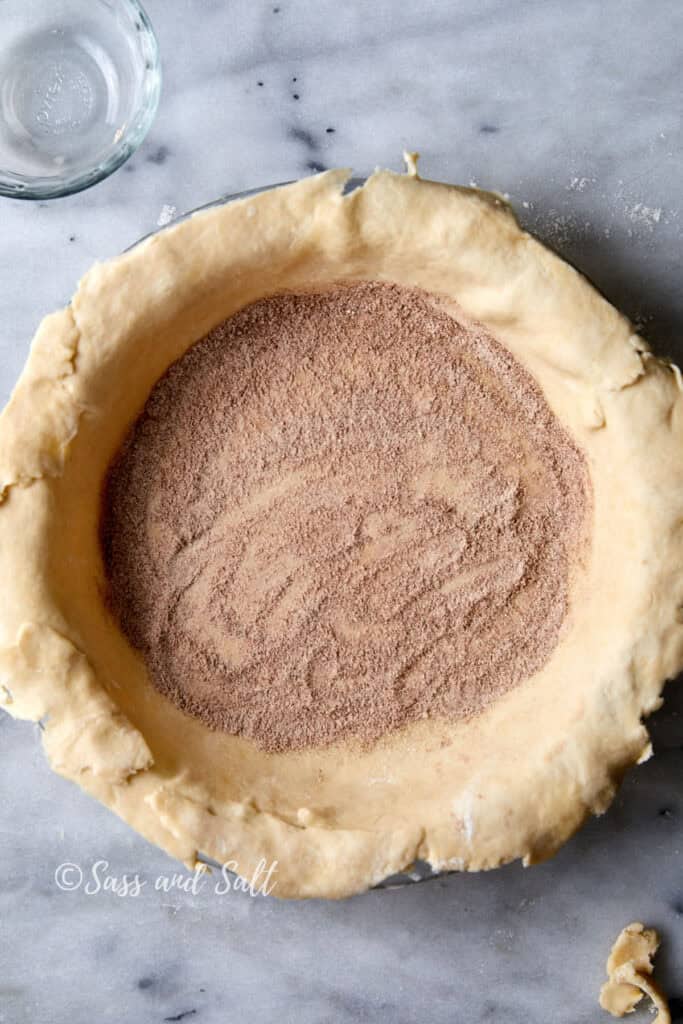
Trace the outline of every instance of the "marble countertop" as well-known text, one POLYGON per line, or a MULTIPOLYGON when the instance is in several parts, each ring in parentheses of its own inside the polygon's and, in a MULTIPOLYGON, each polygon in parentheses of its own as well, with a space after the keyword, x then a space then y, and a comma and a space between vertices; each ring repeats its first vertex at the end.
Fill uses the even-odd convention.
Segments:
MULTIPOLYGON (((29 340, 41 316, 67 300, 79 277, 95 259, 109 257, 176 214, 227 192, 282 181, 340 164, 366 174, 378 164, 399 169, 402 148, 420 149, 422 175, 490 187, 509 194, 523 222, 580 268, 635 321, 658 349, 683 360, 683 290, 681 286, 683 139, 681 116, 683 7, 677 0, 417 0, 413 5, 381 0, 233 0, 147 0, 164 58, 164 87, 158 118, 141 150, 113 177, 84 194, 46 204, 0 200, 0 398, 5 399, 26 357, 29 340)), ((6 1024, 218 1022, 390 1022, 394 1024, 491 1021, 587 1024, 609 1019, 596 1003, 609 945, 624 924, 642 918, 664 935, 657 971, 673 999, 674 1020, 683 1020, 683 693, 673 682, 651 723, 656 757, 630 774, 609 813, 590 822, 552 862, 525 871, 517 864, 489 874, 449 876, 399 890, 377 891, 343 902, 286 903, 245 895, 154 891, 154 880, 182 869, 45 766, 37 727, 0 715, 0 1021, 6 1024), (97 861, 108 861, 111 876, 136 874, 149 883, 139 897, 59 889, 54 872, 64 861, 78 864, 87 875, 97 861)))

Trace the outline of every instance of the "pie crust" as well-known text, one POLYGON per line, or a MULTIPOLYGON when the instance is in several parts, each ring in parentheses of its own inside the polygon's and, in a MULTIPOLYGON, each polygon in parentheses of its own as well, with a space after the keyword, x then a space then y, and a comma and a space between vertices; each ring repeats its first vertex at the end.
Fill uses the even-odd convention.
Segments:
POLYGON ((626 320, 574 270, 520 228, 508 205, 496 195, 419 179, 413 163, 407 176, 378 170, 362 187, 344 195, 348 171, 331 171, 193 216, 86 273, 69 307, 46 317, 37 331, 26 366, 0 421, 0 694, 11 715, 42 721, 44 745, 53 770, 75 781, 153 842, 192 866, 200 852, 252 878, 260 861, 277 862, 275 895, 341 897, 364 889, 422 858, 438 870, 491 868, 520 857, 527 865, 552 855, 589 814, 605 811, 626 768, 651 754, 643 717, 659 705, 662 684, 683 666, 683 582, 679 565, 683 541, 683 397, 679 370, 654 356, 626 320), (543 669, 470 721, 420 720, 363 751, 351 743, 270 755, 243 738, 211 731, 160 696, 106 608, 104 571, 98 536, 101 488, 108 466, 158 378, 191 344, 241 307, 267 294, 363 279, 395 282, 451 298, 512 352, 539 383, 550 406, 587 458, 593 495, 589 553, 572 580, 570 611, 561 640, 543 669))

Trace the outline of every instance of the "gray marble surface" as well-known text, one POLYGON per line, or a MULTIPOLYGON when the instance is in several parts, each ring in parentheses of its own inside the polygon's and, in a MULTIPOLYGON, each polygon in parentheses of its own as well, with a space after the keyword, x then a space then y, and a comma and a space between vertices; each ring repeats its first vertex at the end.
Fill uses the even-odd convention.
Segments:
MULTIPOLYGON (((525 223, 576 264, 637 322, 658 348, 683 359, 681 266, 683 137, 681 121, 683 6, 675 0, 422 0, 412 3, 323 0, 148 0, 164 57, 164 87, 159 113, 148 140, 123 170, 85 194, 47 204, 0 201, 0 398, 5 399, 25 359, 31 334, 42 315, 64 302, 93 259, 109 257, 176 213, 226 193, 342 165, 366 174, 377 164, 399 168, 402 147, 420 149, 424 176, 481 184, 509 194, 525 223)), ((585 1024, 608 1019, 595 1003, 609 946, 621 926, 639 917, 660 928, 665 941, 657 968, 674 1001, 674 1019, 683 1021, 683 717, 683 694, 671 683, 664 708, 651 719, 656 757, 630 774, 611 811, 590 823, 552 862, 526 871, 518 865, 480 876, 451 876, 396 891, 378 891, 340 903, 285 903, 237 894, 155 892, 153 882, 177 867, 74 787, 49 772, 40 748, 38 727, 0 716, 0 1021, 9 1024, 217 1022, 478 1022, 585 1024), (75 861, 86 872, 105 859, 113 876, 138 874, 149 883, 138 897, 60 891, 53 878, 58 864, 75 861)))

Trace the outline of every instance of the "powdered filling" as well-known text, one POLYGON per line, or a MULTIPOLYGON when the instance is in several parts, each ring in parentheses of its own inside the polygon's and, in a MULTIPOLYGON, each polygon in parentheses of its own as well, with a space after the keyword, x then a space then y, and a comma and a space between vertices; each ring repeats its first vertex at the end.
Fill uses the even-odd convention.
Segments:
POLYGON ((455 317, 432 295, 389 284, 361 283, 317 293, 281 295, 256 302, 217 327, 168 370, 157 384, 108 475, 101 532, 112 607, 127 638, 143 655, 153 684, 180 707, 212 728, 249 738, 266 751, 294 750, 354 738, 365 744, 423 717, 461 719, 475 715, 545 665, 558 641, 568 608, 570 566, 583 540, 589 489, 584 459, 526 370, 480 326, 455 317))

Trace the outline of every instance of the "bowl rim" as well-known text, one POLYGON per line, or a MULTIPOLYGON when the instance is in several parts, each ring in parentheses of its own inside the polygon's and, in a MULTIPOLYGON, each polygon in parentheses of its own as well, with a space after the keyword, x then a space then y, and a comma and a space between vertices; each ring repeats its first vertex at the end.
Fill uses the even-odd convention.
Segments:
MULTIPOLYGON (((174 227, 196 214, 268 191, 286 187, 304 179, 299 177, 253 187, 235 192, 227 192, 214 199, 176 215, 168 223, 159 226, 139 237, 124 249, 123 252, 129 252, 149 239, 174 227)), ((363 186, 368 179, 365 175, 351 175, 344 184, 344 194, 363 186)))

